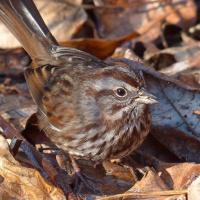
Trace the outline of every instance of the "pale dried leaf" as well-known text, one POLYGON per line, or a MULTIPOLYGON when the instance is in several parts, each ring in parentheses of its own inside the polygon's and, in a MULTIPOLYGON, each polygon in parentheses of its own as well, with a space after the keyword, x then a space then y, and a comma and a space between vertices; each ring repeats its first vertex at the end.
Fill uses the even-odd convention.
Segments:
POLYGON ((0 175, 1 179, 0 186, 0 199, 5 199, 8 197, 13 197, 14 199, 21 200, 34 200, 38 199, 51 200, 64 200, 65 198, 62 192, 57 188, 44 180, 39 173, 39 172, 34 169, 24 167, 17 162, 12 156, 9 151, 8 146, 9 145, 4 145, 7 143, 5 139, 0 135, 0 175))
POLYGON ((188 190, 188 200, 200 200, 200 176, 198 176, 192 183, 189 187, 188 190))

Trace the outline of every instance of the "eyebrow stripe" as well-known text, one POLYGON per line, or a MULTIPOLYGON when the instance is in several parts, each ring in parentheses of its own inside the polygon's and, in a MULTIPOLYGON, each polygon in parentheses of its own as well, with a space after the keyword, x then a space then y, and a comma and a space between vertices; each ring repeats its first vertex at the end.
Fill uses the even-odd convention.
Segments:
POLYGON ((120 80, 134 87, 138 87, 139 83, 136 81, 136 77, 130 76, 126 73, 121 71, 115 70, 117 71, 110 70, 108 71, 104 71, 98 74, 95 74, 95 76, 91 78, 94 79, 98 79, 96 80, 101 79, 107 77, 111 77, 117 80, 120 80))

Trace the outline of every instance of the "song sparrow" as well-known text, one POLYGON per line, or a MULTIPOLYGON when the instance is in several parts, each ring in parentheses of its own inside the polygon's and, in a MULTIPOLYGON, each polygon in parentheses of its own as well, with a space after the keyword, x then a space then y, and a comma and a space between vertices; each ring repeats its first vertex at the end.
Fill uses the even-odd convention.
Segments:
POLYGON ((71 155, 88 159, 98 162, 113 158, 120 158, 129 154, 140 145, 150 130, 151 122, 151 117, 148 108, 148 104, 155 103, 154 97, 146 92, 144 80, 141 72, 124 65, 114 65, 106 63, 87 53, 71 48, 64 48, 52 45, 56 42, 50 37, 42 33, 44 25, 40 26, 42 19, 38 27, 36 26, 39 13, 35 12, 32 4, 28 4, 30 1, 3 1, 0 2, 0 8, 4 11, 4 15, 0 15, 1 18, 20 40, 32 58, 42 61, 44 65, 34 69, 28 69, 25 73, 26 79, 31 93, 34 100, 38 106, 39 125, 56 145, 66 151, 71 155), (29 37, 33 38, 33 42, 28 40, 29 37), (34 20, 34 14, 38 16, 34 20), (35 44, 38 44, 38 52, 35 44), (19 33, 23 30, 23 34, 19 33))
MULTIPOLYGON (((154 97, 145 91, 145 86, 143 77, 141 72, 132 70, 128 67, 118 65, 110 66, 103 62, 93 60, 88 62, 89 56, 85 54, 85 60, 79 60, 78 62, 59 66, 46 65, 35 69, 29 69, 26 73, 26 79, 29 85, 31 93, 39 108, 38 113, 40 126, 56 145, 69 153, 69 154, 99 162, 107 159, 124 157, 129 154, 140 145, 150 130, 151 118, 148 108, 148 104, 155 103, 154 97)), ((65 49, 62 49, 63 57, 65 49)), ((61 50, 58 48, 57 53, 61 50)))

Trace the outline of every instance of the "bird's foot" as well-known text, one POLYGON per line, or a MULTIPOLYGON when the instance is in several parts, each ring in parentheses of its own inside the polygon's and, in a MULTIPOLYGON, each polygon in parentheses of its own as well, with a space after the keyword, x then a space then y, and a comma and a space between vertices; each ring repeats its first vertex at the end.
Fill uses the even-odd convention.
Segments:
POLYGON ((90 177, 84 173, 80 171, 75 173, 74 191, 77 194, 79 194, 83 186, 83 185, 91 192, 95 194, 102 194, 102 193, 98 188, 97 190, 96 184, 93 183, 97 183, 97 180, 94 179, 90 177))

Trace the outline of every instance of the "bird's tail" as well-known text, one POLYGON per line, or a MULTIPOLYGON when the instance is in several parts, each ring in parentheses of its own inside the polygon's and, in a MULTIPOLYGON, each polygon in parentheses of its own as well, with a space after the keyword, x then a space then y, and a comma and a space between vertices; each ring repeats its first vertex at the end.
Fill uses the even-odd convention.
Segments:
POLYGON ((56 40, 50 32, 39 13, 33 1, 31 0, 0 0, 0 18, 3 22, 10 30, 19 41, 27 52, 31 57, 37 64, 42 65, 51 62, 55 59, 53 53, 54 46, 58 44, 56 40))

